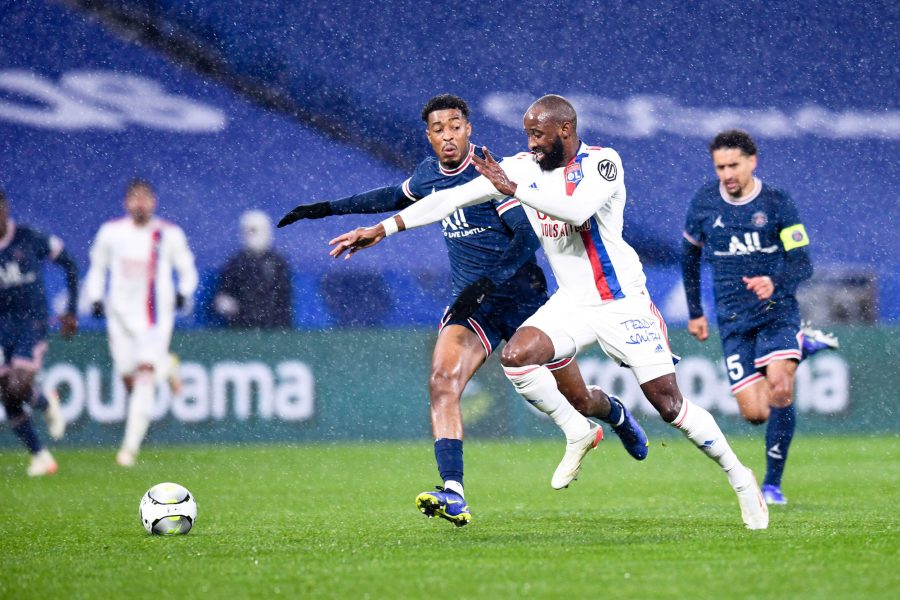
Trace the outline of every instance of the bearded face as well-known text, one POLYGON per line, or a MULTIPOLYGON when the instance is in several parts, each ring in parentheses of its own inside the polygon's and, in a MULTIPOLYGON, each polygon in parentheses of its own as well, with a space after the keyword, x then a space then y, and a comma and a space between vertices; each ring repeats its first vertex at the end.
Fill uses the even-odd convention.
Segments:
POLYGON ((549 148, 543 147, 535 149, 538 159, 538 164, 543 171, 551 171, 562 166, 564 162, 564 148, 562 139, 557 135, 549 145, 549 148))

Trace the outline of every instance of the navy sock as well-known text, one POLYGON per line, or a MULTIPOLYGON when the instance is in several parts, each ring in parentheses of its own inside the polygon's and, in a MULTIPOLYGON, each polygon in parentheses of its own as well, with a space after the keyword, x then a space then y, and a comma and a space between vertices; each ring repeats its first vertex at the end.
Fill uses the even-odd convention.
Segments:
POLYGON ((440 438, 434 442, 434 449, 438 470, 443 481, 451 480, 458 481, 462 486, 463 482, 463 441, 458 439, 440 438))
POLYGON ((766 432, 766 449, 767 471, 763 484, 780 486, 783 472, 788 455, 788 451, 794 434, 796 423, 796 412, 793 404, 784 408, 771 407, 766 432))
POLYGON ((24 415, 17 424, 12 425, 12 429, 27 448, 31 454, 35 454, 41 451, 43 447, 37 434, 34 428, 33 423, 30 417, 24 415))
POLYGON ((31 404, 33 408, 42 412, 47 410, 48 406, 48 401, 46 397, 43 392, 40 392, 32 398, 31 404))
POLYGON ((609 415, 600 419, 612 425, 615 426, 622 424, 619 422, 623 419, 624 408, 620 401, 615 396, 609 396, 610 410, 609 415))

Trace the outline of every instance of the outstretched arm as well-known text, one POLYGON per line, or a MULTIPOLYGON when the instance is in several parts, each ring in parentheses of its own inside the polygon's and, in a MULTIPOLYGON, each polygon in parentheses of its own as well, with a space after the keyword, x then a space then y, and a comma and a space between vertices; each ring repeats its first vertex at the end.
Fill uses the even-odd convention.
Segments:
POLYGON ((336 258, 347 252, 346 259, 359 250, 373 246, 386 237, 398 232, 422 226, 442 220, 459 208, 474 205, 503 195, 498 192, 489 181, 482 177, 478 177, 463 185, 436 192, 409 206, 396 215, 385 220, 373 227, 361 228, 340 235, 329 242, 333 247, 329 254, 336 258))
POLYGON ((405 195, 401 186, 387 186, 352 195, 335 200, 304 205, 299 205, 283 216, 276 226, 280 228, 302 219, 318 219, 334 215, 355 214, 369 214, 401 210, 413 202, 405 195))
POLYGON ((585 173, 583 178, 570 196, 559 196, 552 192, 523 185, 510 179, 500 163, 496 162, 487 149, 483 148, 485 160, 473 155, 473 161, 479 173, 493 184, 496 189, 507 195, 513 195, 523 203, 557 220, 575 225, 581 225, 597 212, 608 200, 619 187, 622 175, 621 161, 617 153, 609 149, 605 150, 601 160, 589 157, 584 160, 583 169, 585 173), (598 165, 603 162, 609 162, 614 166, 604 171, 607 175, 599 176, 598 165))

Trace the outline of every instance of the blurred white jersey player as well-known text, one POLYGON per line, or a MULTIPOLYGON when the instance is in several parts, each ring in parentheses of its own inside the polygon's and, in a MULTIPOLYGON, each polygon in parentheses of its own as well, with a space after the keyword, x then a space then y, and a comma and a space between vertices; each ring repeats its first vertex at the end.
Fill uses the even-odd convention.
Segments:
POLYGON ((148 429, 157 383, 176 375, 177 361, 168 353, 177 309, 182 309, 195 292, 198 282, 194 258, 181 227, 154 216, 157 201, 153 189, 145 180, 134 180, 127 187, 124 204, 127 216, 102 224, 90 249, 90 266, 85 285, 85 294, 97 318, 106 315, 110 349, 116 374, 121 377, 129 394, 127 418, 124 439, 116 461, 123 466, 132 466, 148 429), (177 272, 177 286, 173 277, 177 272))

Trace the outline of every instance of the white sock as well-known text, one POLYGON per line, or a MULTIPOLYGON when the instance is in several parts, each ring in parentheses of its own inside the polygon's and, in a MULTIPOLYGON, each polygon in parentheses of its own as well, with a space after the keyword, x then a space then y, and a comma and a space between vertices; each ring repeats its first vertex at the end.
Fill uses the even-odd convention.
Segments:
POLYGON ((142 442, 146 435, 150 422, 150 416, 154 399, 155 389, 155 382, 153 374, 136 376, 133 390, 129 398, 129 402, 125 432, 122 449, 137 456, 142 442))
POLYGON ((455 492, 464 498, 464 492, 462 484, 460 482, 453 480, 446 480, 443 485, 444 489, 455 492))
POLYGON ((538 409, 548 415, 560 428, 564 433, 568 441, 575 441, 587 435, 591 429, 591 424, 586 418, 577 412, 563 395, 558 390, 557 383, 550 370, 546 366, 532 365, 518 367, 504 367, 504 372, 519 394, 538 409))
POLYGON ((725 472, 733 488, 744 487, 750 480, 749 470, 742 465, 728 443, 723 433, 710 413, 701 407, 684 398, 681 410, 675 420, 671 424, 682 431, 688 439, 709 457, 717 462, 725 472))

